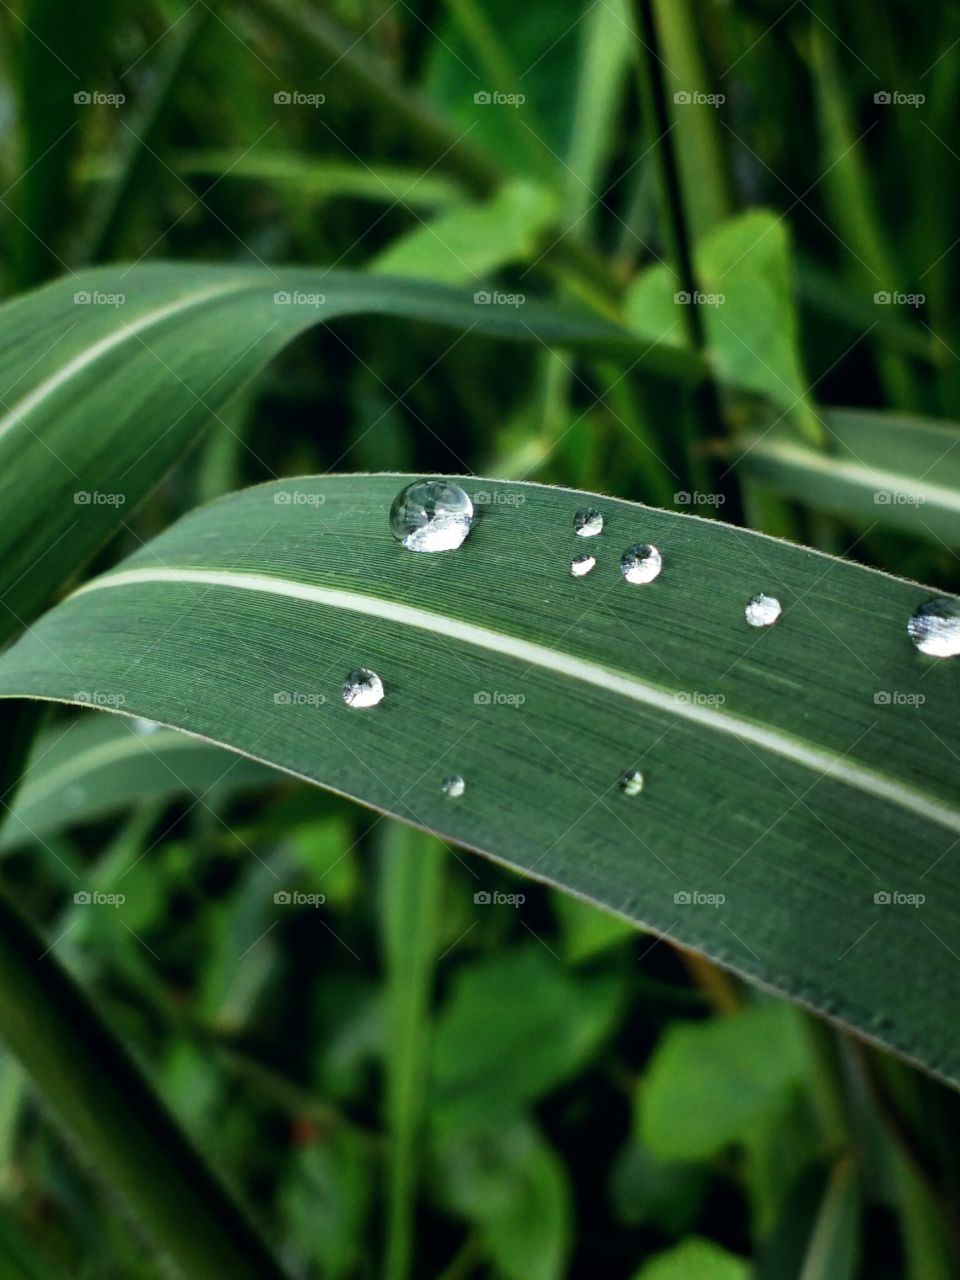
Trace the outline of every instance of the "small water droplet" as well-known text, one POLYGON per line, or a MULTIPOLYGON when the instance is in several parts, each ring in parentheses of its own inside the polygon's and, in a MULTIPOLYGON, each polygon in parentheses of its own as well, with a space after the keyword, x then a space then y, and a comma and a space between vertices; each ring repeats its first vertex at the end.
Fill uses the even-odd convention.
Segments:
POLYGON ((471 529, 474 511, 473 504, 466 492, 456 484, 438 480, 421 480, 408 485, 393 502, 390 513, 390 523, 393 534, 410 551, 433 553, 456 549, 461 546, 471 529))
POLYGON ((596 565, 596 561, 595 557, 587 555, 583 555, 575 558, 571 561, 570 568, 571 575, 577 577, 582 577, 592 572, 596 565))
POLYGON ((368 708, 378 705, 385 696, 384 686, 379 676, 374 671, 364 668, 357 668, 350 672, 343 686, 342 692, 344 701, 349 708, 368 708))
POLYGON ((747 623, 751 626, 758 628, 771 626, 778 621, 782 612, 782 607, 778 598, 760 593, 750 599, 745 607, 744 615, 747 623))
POLYGON ((662 569, 662 556, 655 546, 647 544, 635 544, 626 549, 621 558, 621 570, 626 582, 633 584, 643 584, 651 582, 659 575, 662 569))
POLYGON ((454 799, 461 797, 464 793, 466 788, 465 782, 462 776, 455 774, 444 778, 442 782, 441 787, 443 794, 454 799))
POLYGON ((909 620, 907 630, 910 639, 920 652, 930 656, 941 657, 957 656, 960 652, 960 601, 949 597, 936 597, 926 602, 917 609, 909 620))
POLYGON ((642 792, 644 784, 643 774, 638 770, 627 770, 620 777, 618 781, 618 788, 626 797, 634 797, 638 795, 642 792))
POLYGON ((587 508, 576 511, 574 525, 576 534, 581 537, 591 537, 599 535, 603 529, 604 521, 602 513, 597 508, 587 508))

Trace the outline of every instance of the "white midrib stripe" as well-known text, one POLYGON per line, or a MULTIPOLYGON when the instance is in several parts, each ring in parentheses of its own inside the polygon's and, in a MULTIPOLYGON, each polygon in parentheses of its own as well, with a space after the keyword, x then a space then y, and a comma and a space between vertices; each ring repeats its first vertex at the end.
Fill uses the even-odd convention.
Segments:
POLYGON ((942 486, 928 483, 921 479, 886 470, 877 470, 856 462, 839 460, 835 456, 814 454, 798 446, 778 442, 757 445, 755 451, 758 455, 812 472, 846 480, 862 488, 912 494, 943 508, 960 513, 960 491, 942 486))
POLYGON ((400 603, 348 591, 312 585, 268 575, 212 569, 153 568, 115 572, 89 582, 74 592, 70 599, 92 592, 131 585, 192 583, 205 586, 252 591, 299 600, 393 622, 461 642, 576 680, 722 733, 792 761, 819 776, 839 781, 884 801, 892 803, 951 830, 960 832, 960 812, 877 772, 795 738, 711 707, 678 701, 675 694, 622 673, 518 637, 400 603))
POLYGON ((0 437, 20 421, 79 373, 129 339, 173 316, 203 303, 249 286, 249 279, 213 286, 181 296, 174 301, 144 313, 135 320, 119 328, 83 350, 38 384, 0 418, 0 437))

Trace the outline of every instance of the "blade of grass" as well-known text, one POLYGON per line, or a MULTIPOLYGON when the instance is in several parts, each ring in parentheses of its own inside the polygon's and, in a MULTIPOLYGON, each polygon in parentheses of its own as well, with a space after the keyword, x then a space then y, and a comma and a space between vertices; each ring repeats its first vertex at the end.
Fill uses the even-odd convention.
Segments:
POLYGON ((660 51, 675 106, 672 115, 678 160, 692 239, 695 243, 732 213, 731 198, 715 106, 695 101, 677 104, 676 92, 714 94, 699 34, 709 21, 709 13, 695 12, 691 0, 653 0, 653 9, 660 41, 660 51))
POLYGON ((381 943, 386 971, 388 1035, 386 1070, 386 1120, 391 1142, 388 1181, 385 1280, 406 1280, 414 1271, 414 1219, 419 1179, 419 1138, 425 1111, 426 1085, 431 1020, 429 1011, 440 930, 440 909, 446 852, 439 842, 396 824, 390 824, 381 853, 380 882, 381 943))
POLYGON ((122 129, 117 165, 109 180, 98 191, 75 254, 75 265, 86 265, 117 256, 117 249, 122 246, 125 227, 137 205, 137 190, 148 190, 147 179, 157 136, 167 110, 199 37, 212 16, 212 12, 206 4, 192 6, 174 25, 162 42, 156 64, 130 123, 122 129))
POLYGON ((146 1077, 127 1054, 86 995, 55 959, 50 948, 3 892, 0 896, 0 1035, 19 1058, 83 1152, 126 1200, 161 1248, 193 1280, 282 1280, 283 1274, 255 1230, 203 1158, 157 1098, 146 1077))

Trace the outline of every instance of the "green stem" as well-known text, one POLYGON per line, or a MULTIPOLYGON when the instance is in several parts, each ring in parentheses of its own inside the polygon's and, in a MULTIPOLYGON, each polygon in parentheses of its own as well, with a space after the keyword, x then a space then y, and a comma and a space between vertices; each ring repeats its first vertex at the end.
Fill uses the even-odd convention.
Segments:
MULTIPOLYGON (((702 358, 706 351, 706 336, 699 307, 692 302, 698 291, 688 219, 685 212, 678 160, 673 140, 659 48, 660 44, 651 0, 634 0, 635 22, 640 43, 639 84, 643 113, 646 120, 659 180, 662 222, 674 273, 681 291, 689 295, 691 303, 681 308, 688 344, 702 358)), ((725 435, 716 384, 709 374, 694 395, 695 415, 706 428, 706 435, 725 435)), ((712 488, 708 465, 695 449, 696 439, 689 414, 680 414, 685 450, 692 483, 696 488, 708 491, 712 488)))
POLYGON ((383 855, 381 877, 381 927, 386 976, 389 1035, 386 1086, 386 1120, 391 1143, 389 1173, 386 1258, 383 1270, 384 1280, 407 1280, 412 1273, 414 1250, 414 1221, 419 1174, 419 1140, 425 1100, 430 1024, 430 1006, 440 924, 440 904, 446 853, 441 843, 395 824, 388 829, 383 855))
POLYGON ((48 946, 7 897, 0 892, 0 1034, 21 1061, 90 1162, 114 1185, 141 1219, 157 1243, 191 1280, 282 1280, 283 1275, 255 1229, 158 1098, 142 1072, 129 1057, 86 995, 53 957, 48 946))

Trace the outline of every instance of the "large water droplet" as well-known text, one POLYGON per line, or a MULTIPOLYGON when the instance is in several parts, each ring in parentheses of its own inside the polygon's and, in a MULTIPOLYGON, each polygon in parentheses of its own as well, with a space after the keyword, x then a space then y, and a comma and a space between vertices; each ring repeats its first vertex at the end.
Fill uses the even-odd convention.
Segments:
POLYGON ((621 558, 621 571, 626 581, 632 584, 643 584, 651 582, 660 574, 662 567, 662 557, 656 546, 645 544, 635 544, 625 550, 621 558))
POLYGON ((443 794, 454 799, 461 797, 464 793, 466 788, 465 782, 462 776, 455 774, 444 778, 442 782, 441 787, 443 794))
POLYGON ((627 770, 620 777, 618 781, 618 788, 625 795, 629 797, 634 797, 638 795, 642 792, 644 784, 644 780, 642 772, 638 770, 627 770))
POLYGON ((344 701, 349 708, 366 708, 378 705, 385 696, 384 686, 379 676, 374 671, 364 668, 357 668, 350 672, 343 686, 342 692, 344 701))
POLYGON ((583 555, 575 558, 571 561, 570 568, 570 574, 576 577, 581 577, 586 575, 593 571, 596 566, 596 561, 595 557, 587 555, 583 555))
POLYGON ((576 534, 581 537, 591 537, 599 535, 603 529, 604 520, 601 512, 595 508, 586 508, 576 512, 574 524, 576 534))
POLYGON ((751 626, 759 628, 771 626, 778 621, 782 612, 782 607, 778 599, 760 592, 750 599, 745 607, 744 615, 747 623, 751 626))
POLYGON ((462 488, 450 482, 435 480, 421 480, 408 485, 393 502, 390 513, 390 523, 393 534, 408 550, 428 553, 452 550, 460 547, 470 531, 474 511, 472 501, 462 488))
POLYGON ((919 651, 929 656, 947 657, 960 655, 960 601, 949 597, 937 597, 926 602, 917 609, 909 620, 907 630, 910 639, 919 651))

